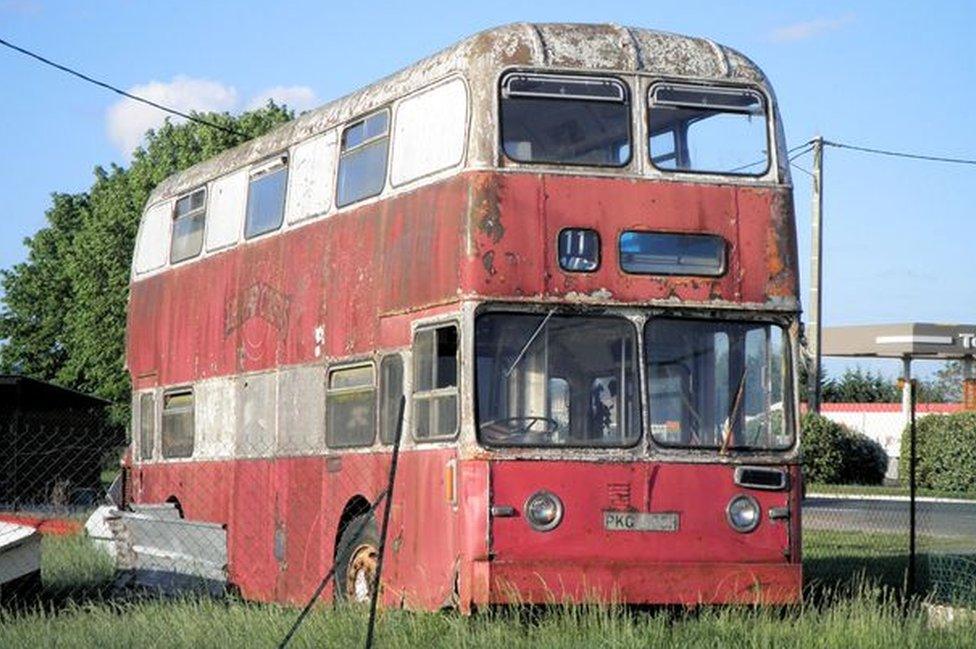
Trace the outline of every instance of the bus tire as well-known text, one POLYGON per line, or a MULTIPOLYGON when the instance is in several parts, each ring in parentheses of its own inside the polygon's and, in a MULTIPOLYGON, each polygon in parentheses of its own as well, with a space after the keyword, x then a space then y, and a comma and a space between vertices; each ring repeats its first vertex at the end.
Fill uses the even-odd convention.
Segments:
POLYGON ((379 535, 376 522, 371 513, 367 512, 359 515, 350 520, 343 530, 336 550, 334 586, 335 602, 349 602, 364 603, 369 602, 372 594, 379 554, 379 535))

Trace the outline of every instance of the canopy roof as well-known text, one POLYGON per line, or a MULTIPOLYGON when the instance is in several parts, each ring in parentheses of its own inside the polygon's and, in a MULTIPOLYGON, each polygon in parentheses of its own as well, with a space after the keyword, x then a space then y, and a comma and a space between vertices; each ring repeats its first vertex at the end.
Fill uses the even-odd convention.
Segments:
POLYGON ((962 325, 923 323, 899 323, 895 324, 824 327, 822 341, 822 355, 827 356, 899 358, 963 359, 976 357, 976 324, 962 325))

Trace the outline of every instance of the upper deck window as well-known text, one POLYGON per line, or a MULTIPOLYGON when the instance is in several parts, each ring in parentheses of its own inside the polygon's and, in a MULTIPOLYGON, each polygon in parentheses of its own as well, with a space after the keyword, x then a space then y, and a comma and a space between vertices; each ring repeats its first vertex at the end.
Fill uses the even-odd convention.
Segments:
POLYGON ((170 258, 171 264, 192 258, 200 254, 203 242, 206 213, 206 190, 201 188, 177 200, 174 209, 170 258))
POLYGON ((245 222, 245 238, 249 239, 278 229, 282 223, 284 211, 288 169, 286 156, 282 156, 271 163, 252 170, 249 183, 245 222))
POLYGON ((353 124, 343 131, 341 142, 336 203, 341 207, 366 198, 378 195, 384 187, 386 176, 389 134, 389 111, 385 109, 353 124))
POLYGON ((656 168, 667 171, 682 171, 745 175, 763 175, 769 167, 769 151, 766 116, 766 102, 759 92, 751 89, 670 84, 656 84, 650 90, 648 115, 650 139, 649 145, 651 161, 656 168))
POLYGON ((503 151, 514 161, 614 167, 621 167, 628 163, 631 155, 630 102, 625 83, 613 78, 514 73, 503 78, 501 92, 501 126, 503 151))

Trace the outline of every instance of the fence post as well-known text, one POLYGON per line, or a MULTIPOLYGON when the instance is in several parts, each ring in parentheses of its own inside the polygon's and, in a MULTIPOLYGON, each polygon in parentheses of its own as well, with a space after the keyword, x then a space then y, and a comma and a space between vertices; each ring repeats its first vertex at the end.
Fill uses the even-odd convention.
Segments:
POLYGON ((916 482, 916 466, 917 462, 916 449, 916 379, 909 379, 910 405, 910 454, 909 461, 910 497, 909 522, 910 526, 908 579, 908 596, 913 597, 916 593, 916 482))
POLYGON ((392 508, 393 494, 398 462, 399 450, 402 435, 405 406, 405 397, 400 398, 398 422, 392 451, 392 455, 385 503, 379 541, 378 556, 370 607, 366 640, 365 645, 366 649, 371 649, 374 641, 374 633, 377 607, 381 583, 381 579, 389 521, 392 508))

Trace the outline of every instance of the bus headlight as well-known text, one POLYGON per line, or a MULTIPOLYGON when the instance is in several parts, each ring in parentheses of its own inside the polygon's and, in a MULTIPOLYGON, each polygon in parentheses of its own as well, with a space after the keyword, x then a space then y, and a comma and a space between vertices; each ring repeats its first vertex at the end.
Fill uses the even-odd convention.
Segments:
POLYGON ((731 527, 738 532, 743 533, 747 533, 752 531, 759 525, 761 514, 761 510, 756 500, 750 496, 740 494, 732 498, 727 507, 726 511, 727 519, 731 527))
POLYGON ((524 508, 524 514, 531 527, 538 531, 550 531, 559 525, 562 519, 564 510, 562 501, 554 494, 543 490, 535 493, 527 499, 524 508))

